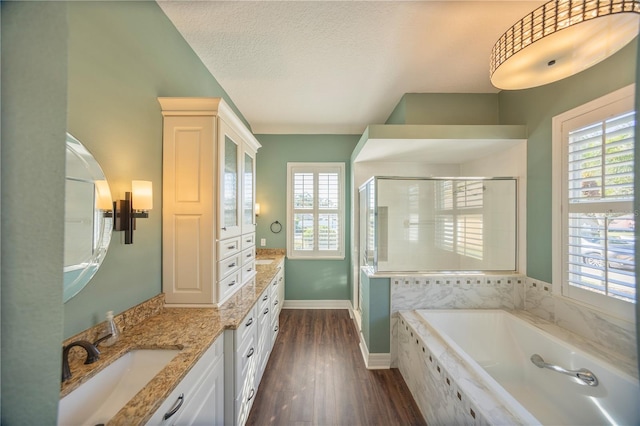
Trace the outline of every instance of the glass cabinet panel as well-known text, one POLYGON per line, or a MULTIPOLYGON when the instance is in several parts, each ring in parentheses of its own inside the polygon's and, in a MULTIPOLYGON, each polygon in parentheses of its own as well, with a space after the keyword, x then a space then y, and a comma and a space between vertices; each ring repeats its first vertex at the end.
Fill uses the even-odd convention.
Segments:
POLYGON ((243 177, 243 192, 242 215, 242 234, 255 231, 255 218, 254 179, 254 157, 248 152, 244 152, 243 177))
POLYGON ((239 185, 240 181, 239 168, 239 145, 229 135, 225 134, 223 143, 220 148, 221 165, 220 182, 220 216, 219 221, 221 229, 220 238, 222 239, 240 234, 239 211, 239 185))

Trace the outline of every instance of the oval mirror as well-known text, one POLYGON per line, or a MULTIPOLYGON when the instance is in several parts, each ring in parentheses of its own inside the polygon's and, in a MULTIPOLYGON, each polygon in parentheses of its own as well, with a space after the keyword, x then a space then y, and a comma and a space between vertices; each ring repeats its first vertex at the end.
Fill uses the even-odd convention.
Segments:
POLYGON ((64 258, 64 284, 63 297, 66 302, 82 290, 95 274, 104 258, 110 242, 113 225, 113 205, 109 187, 101 168, 98 163, 88 150, 73 136, 67 133, 66 142, 66 176, 65 199, 65 235, 64 258))

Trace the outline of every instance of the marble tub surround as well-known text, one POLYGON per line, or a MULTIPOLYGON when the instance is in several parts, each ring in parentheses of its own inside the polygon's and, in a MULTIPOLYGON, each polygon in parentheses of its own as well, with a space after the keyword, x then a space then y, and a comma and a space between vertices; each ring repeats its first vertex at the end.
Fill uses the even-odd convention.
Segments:
POLYGON ((521 275, 455 275, 435 275, 400 277, 391 277, 391 312, 418 309, 494 309, 498 308, 511 309, 521 308, 516 303, 515 288, 525 282, 525 277, 521 275))
POLYGON ((622 365, 636 365, 633 375, 638 376, 635 325, 595 310, 587 306, 553 294, 551 284, 522 275, 496 275, 430 274, 428 275, 396 276, 390 277, 391 297, 391 367, 397 366, 397 312, 405 310, 424 309, 490 309, 523 310, 581 337, 595 346, 607 348, 614 359, 621 359, 622 365))
POLYGON ((636 366, 634 375, 638 378, 636 342, 636 329, 634 323, 628 322, 596 310, 567 298, 552 295, 551 284, 538 280, 527 278, 524 293, 524 310, 534 315, 593 342, 597 345, 608 348, 612 355, 630 360, 636 366))
POLYGON ((390 363, 391 367, 397 367, 397 328, 398 312, 419 309, 522 309, 524 305, 523 298, 518 296, 523 292, 516 290, 524 287, 526 277, 522 275, 458 274, 428 274, 430 275, 396 276, 390 278, 391 296, 391 332, 390 363))
MULTIPOLYGON (((177 356, 162 370, 110 420, 108 424, 143 424, 148 420, 214 341, 227 329, 236 329, 276 274, 284 256, 278 256, 271 265, 258 265, 256 279, 246 284, 224 304, 218 308, 170 308, 161 306, 158 312, 131 326, 123 326, 120 340, 111 347, 100 347, 101 357, 96 363, 85 365, 82 353, 70 361, 72 377, 62 384, 60 397, 64 397, 128 351, 138 349, 181 349, 177 356)), ((95 327, 84 332, 89 337, 95 333, 95 327)), ((148 301, 154 307, 161 295, 148 301)), ((122 313, 123 320, 131 310, 135 311, 136 307, 122 313)), ((82 332, 67 341, 78 338, 82 332)))
POLYGON ((501 400, 485 386, 472 367, 447 346, 438 333, 434 332, 416 313, 404 311, 399 313, 398 349, 400 353, 398 367, 405 381, 428 424, 449 424, 472 425, 507 424, 513 425, 522 424, 533 424, 523 420, 518 414, 507 410, 501 400))

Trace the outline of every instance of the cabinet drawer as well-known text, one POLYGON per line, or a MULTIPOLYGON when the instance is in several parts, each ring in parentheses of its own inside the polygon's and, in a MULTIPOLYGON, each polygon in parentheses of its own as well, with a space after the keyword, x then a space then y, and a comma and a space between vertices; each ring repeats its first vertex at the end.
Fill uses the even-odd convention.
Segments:
POLYGON ((256 306, 254 306, 245 317, 240 324, 235 332, 236 332, 236 348, 239 348, 243 346, 248 338, 255 336, 257 325, 256 306))
POLYGON ((270 306, 271 295, 267 288, 265 289, 258 299, 257 303, 258 307, 258 312, 264 311, 265 308, 270 306))
POLYGON ((249 233, 251 234, 246 234, 242 236, 241 248, 244 250, 245 249, 255 246, 255 233, 249 233))
POLYGON ((218 246, 218 259, 224 259, 230 256, 240 252, 241 248, 241 237, 239 236, 237 237, 231 238, 219 241, 218 246))
POLYGON ((242 274, 242 283, 246 282, 252 278, 256 274, 255 261, 251 261, 251 262, 244 264, 242 267, 241 276, 242 274))
POLYGON ((236 354, 237 363, 236 368, 236 375, 237 391, 236 396, 240 396, 245 389, 246 391, 247 383, 253 384, 253 380, 259 358, 258 342, 257 342, 252 335, 239 350, 236 354))
POLYGON ((255 249, 256 248, 252 247, 242 251, 241 257, 243 265, 248 263, 254 260, 255 258, 255 249))
POLYGON ((218 262, 218 279, 222 280, 230 275, 235 272, 239 270, 240 264, 240 255, 239 253, 235 255, 223 260, 218 262))
MULTIPOLYGON (((221 419, 223 414, 222 382, 223 376, 223 359, 224 339, 220 335, 192 368, 161 405, 146 425, 172 425, 182 418, 186 418, 190 415, 202 415, 208 419, 221 419), (175 415, 166 420, 163 419, 165 414, 171 410, 183 400, 181 408, 176 411, 175 415), (198 403, 202 401, 206 400, 211 409, 204 412, 197 410, 198 403), (211 388, 216 391, 215 396, 211 393, 211 388)), ((207 423, 216 423, 212 420, 207 423)))
POLYGON ((239 271, 235 271, 237 272, 228 276, 222 280, 218 284, 218 298, 221 302, 225 301, 227 297, 234 293, 241 285, 241 280, 240 282, 241 275, 239 271))

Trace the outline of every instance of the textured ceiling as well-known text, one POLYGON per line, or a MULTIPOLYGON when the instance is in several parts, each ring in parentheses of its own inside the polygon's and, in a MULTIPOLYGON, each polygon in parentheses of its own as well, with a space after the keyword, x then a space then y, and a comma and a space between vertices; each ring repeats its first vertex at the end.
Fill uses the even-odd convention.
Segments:
POLYGON ((233 100, 250 124, 254 133, 332 133, 361 134, 368 124, 384 123, 404 93, 489 93, 498 91, 489 82, 489 56, 493 45, 502 33, 522 17, 544 2, 538 1, 428 1, 424 2, 372 1, 290 2, 268 1, 177 1, 157 1, 161 8, 233 100))

